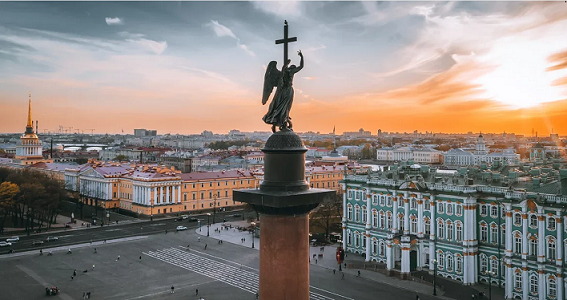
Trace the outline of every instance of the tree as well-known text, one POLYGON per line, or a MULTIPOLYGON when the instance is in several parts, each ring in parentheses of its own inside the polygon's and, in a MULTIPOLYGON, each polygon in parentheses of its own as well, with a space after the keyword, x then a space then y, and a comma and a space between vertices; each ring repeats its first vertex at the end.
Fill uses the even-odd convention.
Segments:
POLYGON ((310 228, 314 228, 317 227, 325 231, 325 239, 329 239, 329 235, 333 224, 341 221, 342 205, 342 198, 341 194, 334 194, 329 200, 325 201, 318 206, 309 216, 310 220, 310 228))
POLYGON ((127 156, 120 154, 121 155, 117 155, 114 159, 116 161, 127 161, 129 160, 127 156))
POLYGON ((10 211, 14 206, 14 199, 16 195, 20 193, 20 190, 17 184, 6 181, 1 183, 0 186, 0 233, 3 233, 4 229, 4 223, 10 211))

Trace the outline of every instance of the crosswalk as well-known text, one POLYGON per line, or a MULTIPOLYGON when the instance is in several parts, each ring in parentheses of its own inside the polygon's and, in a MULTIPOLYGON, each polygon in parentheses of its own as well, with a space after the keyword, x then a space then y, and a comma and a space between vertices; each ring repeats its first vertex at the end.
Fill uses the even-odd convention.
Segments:
MULTIPOLYGON (((185 269, 208 277, 246 291, 252 293, 256 293, 259 289, 259 275, 255 272, 241 266, 228 264, 196 254, 192 252, 175 248, 160 249, 162 250, 144 252, 145 255, 185 269)), ((310 299, 315 300, 333 300, 333 298, 314 292, 310 292, 310 299)))

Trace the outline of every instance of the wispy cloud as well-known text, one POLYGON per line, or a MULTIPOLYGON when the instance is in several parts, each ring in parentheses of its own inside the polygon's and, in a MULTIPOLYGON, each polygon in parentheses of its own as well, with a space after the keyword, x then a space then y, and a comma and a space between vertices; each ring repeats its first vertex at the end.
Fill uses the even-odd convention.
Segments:
POLYGON ((159 55, 161 54, 167 49, 168 45, 166 41, 162 41, 160 42, 147 39, 143 38, 141 38, 136 40, 130 39, 126 39, 126 41, 139 45, 144 48, 151 52, 156 54, 159 55))
POLYGON ((217 20, 211 20, 211 22, 207 24, 208 26, 212 27, 217 36, 222 37, 227 36, 232 38, 236 40, 237 47, 243 50, 251 56, 255 56, 254 52, 248 49, 248 47, 244 44, 242 44, 240 39, 232 32, 232 30, 216 21, 217 20))
POLYGON ((301 1, 254 1, 253 4, 255 8, 264 12, 289 19, 293 19, 297 18, 301 16, 303 12, 303 7, 301 1))
POLYGON ((123 20, 117 17, 111 18, 113 17, 106 17, 105 20, 107 25, 122 25, 124 24, 123 20))

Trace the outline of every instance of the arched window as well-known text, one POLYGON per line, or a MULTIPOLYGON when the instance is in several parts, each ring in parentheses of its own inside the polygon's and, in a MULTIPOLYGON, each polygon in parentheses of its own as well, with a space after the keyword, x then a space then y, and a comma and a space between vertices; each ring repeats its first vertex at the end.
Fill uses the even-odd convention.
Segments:
POLYGON ((393 201, 391 196, 388 196, 387 199, 387 205, 388 207, 392 207, 393 204, 392 203, 393 201))
POLYGON ((537 216, 534 214, 533 213, 530 217, 530 226, 533 227, 537 227, 538 219, 537 221, 537 216))
POLYGON ((519 290, 520 289, 522 288, 522 273, 520 272, 516 272, 514 278, 514 288, 519 290))
POLYGON ((498 207, 496 205, 492 205, 491 208, 491 217, 496 218, 498 213, 498 207))
POLYGON ((447 258, 447 271, 452 271, 453 269, 453 257, 450 255, 448 255, 447 258))
POLYGON ((357 204, 355 207, 355 211, 354 216, 355 220, 353 221, 357 222, 360 222, 360 208, 357 204))
POLYGON ((521 214, 517 213, 515 214, 514 215, 514 225, 519 226, 521 226, 522 222, 521 214))
POLYGON ((438 260, 437 258, 438 264, 438 268, 443 269, 444 267, 444 260, 445 262, 444 257, 445 257, 443 252, 438 252, 438 260))
POLYGON ((384 206, 385 204, 385 196, 380 196, 380 206, 384 206))
POLYGON ((355 246, 357 249, 360 245, 360 234, 357 232, 355 232, 354 241, 355 239, 355 246))
POLYGON ((379 219, 380 226, 378 227, 381 229, 385 229, 386 217, 383 213, 384 212, 380 212, 379 219))
POLYGON ((352 221, 353 210, 351 205, 350 204, 347 208, 348 220, 352 221))
POLYGON ((375 256, 377 253, 377 242, 375 239, 372 243, 372 252, 375 256))
POLYGON ((497 244, 498 242, 498 227, 494 225, 492 226, 491 227, 491 241, 493 244, 497 244))
POLYGON ((490 271, 496 273, 494 274, 498 274, 498 262, 499 262, 497 258, 496 257, 492 257, 491 260, 491 266, 490 271))
POLYGON ((445 235, 443 234, 445 233, 444 230, 444 225, 443 221, 439 221, 438 223, 437 234, 438 238, 443 239, 445 235))
POLYGON ((426 210, 430 210, 431 208, 431 204, 429 200, 425 200, 424 205, 424 209, 426 210))
POLYGON ((536 256, 538 253, 537 242, 537 238, 530 238, 529 241, 529 251, 528 255, 532 256, 536 256))
POLYGON ((367 210, 366 206, 362 206, 362 216, 361 214, 362 223, 366 224, 368 220, 367 219, 367 210))
POLYGON ((347 233, 347 244, 350 245, 351 245, 352 242, 351 237, 351 233, 349 230, 347 233))
POLYGON ((417 209, 417 202, 415 198, 412 198, 410 202, 410 208, 413 209, 417 209))
POLYGON ((480 242, 487 242, 488 238, 488 229, 486 224, 481 224, 480 229, 480 242))
POLYGON ((547 250, 547 256, 548 260, 555 260, 556 258, 556 245, 555 240, 554 238, 550 238, 548 241, 547 250))
POLYGON ((379 249, 380 251, 379 255, 381 256, 385 256, 385 244, 382 242, 381 241, 379 247, 381 248, 379 249))
POLYGON ((453 224, 448 222, 447 227, 447 238, 448 240, 452 240, 453 238, 453 224))
POLYGON ((448 215, 452 215, 453 213, 453 205, 452 203, 448 203, 446 209, 448 215))
POLYGON ((457 224, 456 222, 456 241, 458 242, 462 242, 462 225, 459 221, 457 224))
POLYGON ((393 220, 391 212, 388 212, 387 217, 387 228, 385 229, 390 230, 392 229, 392 218, 393 220))
POLYGON ((519 235, 518 235, 514 237, 514 252, 517 254, 521 254, 522 242, 522 237, 519 235))
POLYGON ((374 211, 373 209, 372 214, 372 227, 376 228, 377 226, 378 228, 378 214, 375 209, 374 211))
POLYGON ((547 289, 548 293, 548 297, 553 298, 555 298, 557 295, 557 287, 555 279, 551 278, 553 279, 549 279, 548 283, 548 287, 547 289))
POLYGON ((548 220, 548 227, 547 225, 548 230, 554 231, 556 227, 556 221, 554 217, 549 217, 548 220))
POLYGON ((538 276, 534 274, 530 276, 530 293, 536 295, 537 295, 538 291, 538 276))
POLYGON ((378 202, 378 197, 377 195, 373 195, 372 198, 372 202, 375 206, 378 202))
POLYGON ((430 235, 431 231, 431 226, 430 221, 429 219, 425 219, 424 221, 425 233, 426 235, 430 235))
POLYGON ((462 214, 462 205, 458 204, 456 204, 456 214, 457 216, 461 216, 462 214))
POLYGON ((462 273, 462 258, 457 256, 455 260, 456 262, 456 270, 454 270, 458 273, 462 273))
POLYGON ((488 269, 488 259, 485 255, 481 255, 480 259, 480 272, 482 273, 487 271, 488 269))
POLYGON ((349 199, 352 199, 353 195, 353 191, 352 190, 348 190, 348 191, 347 195, 349 199))
POLYGON ((415 218, 411 218, 411 220, 410 233, 415 234, 416 234, 418 230, 417 229, 417 218, 413 217, 415 218))
POLYGON ((398 217, 398 228, 400 232, 404 230, 404 216, 403 214, 399 214, 398 217))

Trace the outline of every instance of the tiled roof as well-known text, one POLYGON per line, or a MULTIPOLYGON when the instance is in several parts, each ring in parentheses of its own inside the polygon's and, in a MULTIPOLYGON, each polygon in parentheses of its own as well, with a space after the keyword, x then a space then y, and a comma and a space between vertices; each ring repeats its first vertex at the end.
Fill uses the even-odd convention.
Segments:
POLYGON ((222 178, 229 178, 250 177, 254 176, 248 171, 243 171, 233 170, 235 171, 213 172, 203 172, 183 173, 179 174, 179 175, 183 181, 207 180, 222 178))

